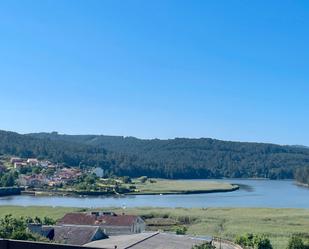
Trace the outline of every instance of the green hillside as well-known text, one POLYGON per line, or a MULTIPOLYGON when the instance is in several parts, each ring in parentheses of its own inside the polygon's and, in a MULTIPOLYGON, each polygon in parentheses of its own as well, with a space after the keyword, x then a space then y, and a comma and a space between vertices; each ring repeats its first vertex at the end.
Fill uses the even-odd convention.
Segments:
POLYGON ((271 144, 222 141, 208 138, 194 139, 180 138, 165 140, 154 139, 146 140, 130 137, 87 135, 61 135, 57 133, 41 133, 22 135, 12 132, 0 131, 0 153, 28 157, 38 157, 45 158, 72 166, 98 166, 104 168, 107 173, 119 175, 137 176, 146 175, 150 177, 173 178, 204 178, 227 177, 265 177, 275 179, 293 178, 297 168, 309 168, 309 148, 297 146, 283 146, 271 144))

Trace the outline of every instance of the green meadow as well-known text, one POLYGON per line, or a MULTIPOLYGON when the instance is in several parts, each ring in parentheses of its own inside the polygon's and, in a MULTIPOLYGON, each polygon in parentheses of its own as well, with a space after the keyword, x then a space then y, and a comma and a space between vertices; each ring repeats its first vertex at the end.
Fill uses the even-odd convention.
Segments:
POLYGON ((204 193, 211 192, 232 191, 238 189, 238 186, 233 185, 229 183, 220 182, 212 181, 198 181, 200 180, 193 181, 177 180, 155 179, 149 179, 144 183, 136 182, 135 185, 138 190, 140 194, 177 194, 204 193))

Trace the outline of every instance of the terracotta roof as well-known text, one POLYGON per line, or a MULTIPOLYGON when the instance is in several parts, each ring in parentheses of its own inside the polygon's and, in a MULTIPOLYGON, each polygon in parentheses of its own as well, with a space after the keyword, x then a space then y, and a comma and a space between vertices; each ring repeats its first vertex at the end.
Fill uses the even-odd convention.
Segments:
POLYGON ((129 215, 102 215, 96 216, 95 214, 87 213, 67 213, 63 218, 58 221, 58 224, 68 224, 83 225, 87 225, 118 226, 132 226, 138 217, 139 216, 129 215))
POLYGON ((68 224, 85 225, 95 225, 96 217, 93 215, 86 213, 68 213, 64 215, 64 217, 59 220, 57 224, 68 224))
POLYGON ((102 216, 98 217, 97 222, 98 220, 100 224, 114 226, 129 226, 133 225, 137 218, 137 216, 129 215, 121 215, 117 216, 102 216))

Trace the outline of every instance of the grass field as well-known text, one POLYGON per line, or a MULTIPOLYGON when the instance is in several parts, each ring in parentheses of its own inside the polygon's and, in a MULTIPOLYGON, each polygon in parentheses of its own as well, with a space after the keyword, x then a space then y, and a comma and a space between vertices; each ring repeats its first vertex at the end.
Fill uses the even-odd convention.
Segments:
POLYGON ((191 181, 175 180, 155 179, 153 182, 148 180, 144 183, 136 183, 135 185, 141 194, 174 194, 189 193, 193 193, 224 191, 229 191, 237 189, 239 187, 227 183, 211 181, 191 181))
MULTIPOLYGON (((141 208, 127 209, 125 213, 141 215, 148 220, 158 218, 175 221, 173 225, 169 225, 153 227, 152 229, 175 230, 175 223, 187 226, 188 230, 188 234, 201 235, 206 235, 219 236, 233 240, 238 235, 250 232, 259 234, 264 233, 268 235, 275 249, 282 249, 286 248, 287 242, 290 236, 294 233, 300 233, 305 238, 309 239, 309 209, 283 209, 249 208, 221 208, 191 209, 177 208, 173 209, 169 208, 145 208, 141 208)), ((0 206, 0 217, 10 213, 16 216, 37 216, 41 217, 48 216, 57 219, 63 216, 66 212, 77 211, 82 211, 78 208, 48 207, 28 207, 6 206, 0 206)), ((118 212, 124 212, 120 209, 112 208, 108 209, 118 212)))

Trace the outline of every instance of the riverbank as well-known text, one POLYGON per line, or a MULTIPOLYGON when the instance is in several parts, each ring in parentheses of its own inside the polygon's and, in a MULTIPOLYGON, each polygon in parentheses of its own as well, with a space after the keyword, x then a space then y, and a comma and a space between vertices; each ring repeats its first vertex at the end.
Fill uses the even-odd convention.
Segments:
POLYGON ((296 181, 295 183, 297 186, 306 187, 304 188, 309 188, 309 184, 307 184, 296 181))
MULTIPOLYGON (((300 234, 305 238, 309 238, 309 209, 295 209, 261 208, 159 208, 145 207, 143 208, 129 208, 124 211, 128 214, 133 214, 142 216, 146 221, 150 230, 173 231, 180 226, 186 226, 188 229, 188 234, 197 235, 208 235, 222 237, 228 239, 233 240, 239 235, 246 233, 266 234, 270 239, 275 249, 279 249, 286 248, 288 240, 291 235, 296 233, 300 234)), ((33 207, 11 206, 0 206, 0 216, 2 217, 7 214, 12 214, 15 216, 36 216, 41 217, 48 216, 57 219, 61 218, 65 213, 70 212, 84 211, 89 209, 59 207, 33 207)), ((122 213, 124 209, 116 208, 103 208, 106 210, 122 213)))
POLYGON ((96 191, 78 191, 73 190, 69 191, 65 190, 54 190, 47 191, 43 189, 40 189, 32 191, 23 191, 22 194, 25 195, 50 196, 98 196, 137 195, 155 195, 188 194, 216 193, 224 192, 228 192, 235 191, 239 189, 238 185, 225 182, 208 181, 198 180, 191 181, 185 180, 177 180, 155 179, 148 179, 147 181, 142 183, 136 180, 131 183, 126 186, 129 190, 129 186, 133 186, 135 187, 134 191, 125 193, 110 192, 96 191))

